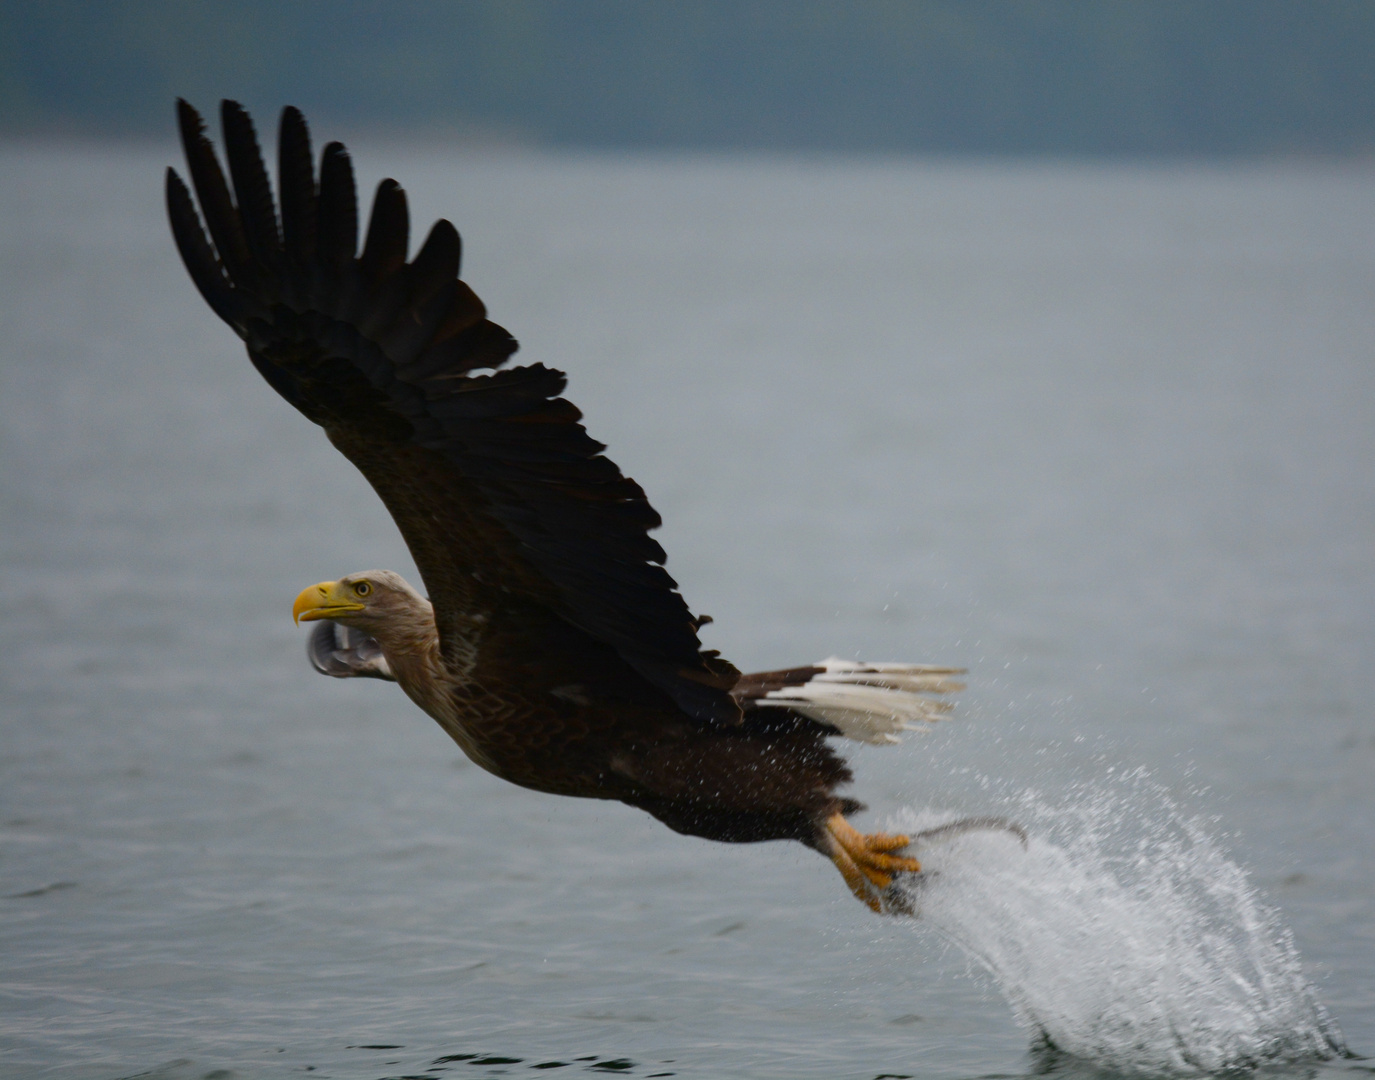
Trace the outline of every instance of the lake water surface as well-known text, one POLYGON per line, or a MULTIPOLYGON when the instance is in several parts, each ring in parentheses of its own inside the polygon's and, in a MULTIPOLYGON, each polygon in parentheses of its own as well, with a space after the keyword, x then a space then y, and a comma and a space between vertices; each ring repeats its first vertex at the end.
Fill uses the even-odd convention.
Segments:
POLYGON ((409 188, 420 229, 443 213, 465 234, 465 275, 531 360, 566 369, 591 431, 664 513, 669 565, 693 608, 716 616, 705 640, 747 670, 841 655, 967 665, 970 683, 948 723, 899 747, 853 750, 866 823, 930 824, 957 814, 1008 813, 1031 828, 1030 851, 987 836, 933 850, 918 920, 876 918, 849 897, 834 869, 798 845, 722 846, 678 836, 628 807, 538 796, 486 776, 391 685, 327 680, 309 670, 289 606, 301 586, 371 566, 415 571, 380 502, 320 434, 267 388, 188 282, 166 233, 159 185, 171 148, 10 147, 0 148, 0 1075, 8 1077, 446 1077, 580 1075, 857 1078, 1190 1073, 1261 1061, 1280 1075, 1370 1074, 1372 1063, 1331 1054, 1375 1050, 1375 170, 1338 164, 1175 167, 421 153, 404 147, 354 146, 366 190, 387 170, 409 188))

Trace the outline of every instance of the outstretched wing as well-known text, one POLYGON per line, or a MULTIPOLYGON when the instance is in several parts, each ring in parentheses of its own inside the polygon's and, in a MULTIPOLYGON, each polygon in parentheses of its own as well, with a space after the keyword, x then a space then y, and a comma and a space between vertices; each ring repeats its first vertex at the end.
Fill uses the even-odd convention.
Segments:
POLYGON ((358 216, 352 164, 341 143, 325 146, 317 179, 305 120, 294 107, 283 110, 279 145, 280 217, 251 120, 239 104, 225 101, 221 113, 230 181, 225 178, 197 111, 179 101, 180 128, 191 179, 209 237, 184 182, 169 168, 166 193, 173 234, 190 275, 211 308, 245 340, 253 364, 282 396, 318 425, 371 482, 395 519, 424 577, 444 645, 464 613, 475 580, 547 609, 613 650, 695 719, 712 724, 737 724, 741 711, 729 692, 739 672, 699 645, 697 624, 663 565, 665 552, 647 533, 661 522, 639 485, 624 475, 582 427, 580 411, 561 397, 565 376, 540 364, 499 370, 518 346, 508 333, 485 317, 484 305, 459 277, 460 239, 451 223, 441 219, 408 263, 409 223, 405 192, 390 178, 379 185, 361 254, 357 254, 358 216))

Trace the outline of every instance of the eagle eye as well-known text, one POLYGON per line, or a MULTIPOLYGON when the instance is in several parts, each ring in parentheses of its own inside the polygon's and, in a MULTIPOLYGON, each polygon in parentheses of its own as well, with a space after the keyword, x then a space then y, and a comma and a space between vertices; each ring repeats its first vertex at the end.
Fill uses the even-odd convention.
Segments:
POLYGON ((372 591, 372 585, 366 581, 361 581, 353 584, 353 589, 356 595, 360 597, 367 597, 372 591))

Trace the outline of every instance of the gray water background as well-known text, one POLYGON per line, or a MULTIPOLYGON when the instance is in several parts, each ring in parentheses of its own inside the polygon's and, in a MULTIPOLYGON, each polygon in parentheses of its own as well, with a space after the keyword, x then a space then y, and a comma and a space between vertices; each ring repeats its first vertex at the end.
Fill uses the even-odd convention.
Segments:
MULTIPOLYGON (((1365 165, 1280 163, 1216 167, 430 153, 384 145, 353 147, 366 191, 386 170, 409 188, 418 231, 443 214, 464 232, 466 278, 524 346, 519 358, 565 368, 590 430, 663 512, 669 565, 693 608, 717 617, 705 638, 746 670, 839 655, 966 664, 970 683, 949 723, 900 747, 852 750, 872 824, 901 809, 986 813, 1034 790, 1067 804, 1137 768, 1213 835, 1289 923, 1308 974, 1355 1052, 1375 1052, 1375 217, 1375 171, 1365 165)), ((529 794, 484 775, 390 685, 324 680, 308 670, 289 603, 304 584, 373 566, 415 572, 379 501, 316 430, 270 391, 185 278, 164 228, 160 184, 171 147, 0 147, 0 997, 0 1076, 518 1075, 546 1060, 637 1076, 958 1077, 1068 1068, 1032 1054, 996 983, 938 935, 872 916, 848 896, 834 870, 798 845, 722 846, 677 836, 630 808, 529 794)), ((1368 1061, 1312 1067, 1368 1073, 1368 1061)))

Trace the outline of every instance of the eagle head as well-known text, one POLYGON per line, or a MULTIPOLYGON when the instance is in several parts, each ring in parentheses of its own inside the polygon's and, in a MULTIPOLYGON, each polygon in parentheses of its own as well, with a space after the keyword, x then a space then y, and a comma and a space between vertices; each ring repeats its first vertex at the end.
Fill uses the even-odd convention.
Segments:
POLYGON ((293 615, 297 623, 304 621, 331 620, 372 634, 415 615, 420 610, 428 611, 429 605, 403 578, 390 570, 371 570, 349 574, 336 581, 324 581, 308 587, 297 596, 293 606, 293 615))

